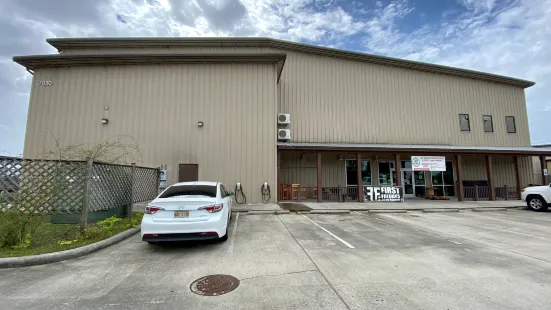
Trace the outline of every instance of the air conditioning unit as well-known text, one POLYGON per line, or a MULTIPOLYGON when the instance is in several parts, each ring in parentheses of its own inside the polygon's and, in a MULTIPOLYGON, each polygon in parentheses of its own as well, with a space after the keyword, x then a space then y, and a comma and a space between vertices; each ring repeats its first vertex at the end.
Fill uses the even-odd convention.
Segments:
POLYGON ((286 114, 280 113, 278 115, 278 124, 290 124, 291 122, 290 118, 290 114, 286 114))
POLYGON ((290 129, 278 129, 278 140, 290 140, 291 138, 291 136, 290 129))

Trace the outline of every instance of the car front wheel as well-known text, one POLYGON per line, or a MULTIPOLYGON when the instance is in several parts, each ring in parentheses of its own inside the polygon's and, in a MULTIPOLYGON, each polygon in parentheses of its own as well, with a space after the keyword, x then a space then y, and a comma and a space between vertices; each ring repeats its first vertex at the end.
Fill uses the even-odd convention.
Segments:
POLYGON ((548 207, 546 202, 541 196, 537 195, 532 195, 527 198, 527 205, 531 210, 539 212, 547 210, 548 207))

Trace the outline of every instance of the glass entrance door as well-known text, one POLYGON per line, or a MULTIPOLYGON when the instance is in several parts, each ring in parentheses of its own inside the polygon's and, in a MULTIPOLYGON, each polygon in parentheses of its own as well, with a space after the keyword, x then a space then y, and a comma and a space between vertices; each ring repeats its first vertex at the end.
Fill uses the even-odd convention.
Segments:
POLYGON ((414 192, 416 197, 425 197, 425 183, 426 185, 425 176, 425 172, 423 171, 415 171, 414 174, 414 186, 415 184, 414 192))
POLYGON ((410 169, 405 169, 401 171, 402 189, 403 187, 404 198, 410 198, 415 196, 414 192, 413 177, 413 173, 410 169))

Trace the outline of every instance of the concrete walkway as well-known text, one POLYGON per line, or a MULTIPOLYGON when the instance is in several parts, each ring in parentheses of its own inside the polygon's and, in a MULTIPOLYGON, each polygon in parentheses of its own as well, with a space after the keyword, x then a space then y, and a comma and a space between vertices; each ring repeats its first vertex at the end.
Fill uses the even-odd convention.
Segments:
POLYGON ((519 200, 497 201, 476 201, 460 202, 451 200, 447 201, 421 200, 407 200, 404 202, 368 202, 364 203, 354 202, 339 203, 329 202, 325 203, 309 202, 303 202, 304 205, 314 210, 397 210, 409 210, 442 209, 457 209, 461 210, 466 209, 489 208, 516 208, 525 206, 524 202, 519 200))
MULTIPOLYGON (((469 201, 459 202, 456 200, 440 201, 417 199, 411 199, 404 202, 366 202, 362 203, 356 202, 345 202, 341 203, 335 202, 301 202, 299 203, 315 211, 365 211, 388 210, 418 211, 427 210, 456 209, 460 210, 481 209, 490 209, 517 208, 526 206, 524 202, 520 200, 480 201, 469 201)), ((280 211, 284 211, 277 203, 259 204, 250 204, 242 205, 234 203, 232 212, 244 212, 257 211, 269 213, 280 211)), ((147 202, 133 204, 133 208, 134 212, 143 212, 147 202)))

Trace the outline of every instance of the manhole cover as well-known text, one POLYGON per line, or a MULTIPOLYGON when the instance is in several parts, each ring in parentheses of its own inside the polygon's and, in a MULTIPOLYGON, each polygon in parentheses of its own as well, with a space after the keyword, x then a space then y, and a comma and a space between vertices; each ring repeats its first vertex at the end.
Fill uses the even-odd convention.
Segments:
POLYGON ((225 294, 232 291, 238 287, 240 283, 239 279, 229 275, 216 274, 218 275, 211 275, 200 278, 194 281, 190 286, 190 290, 194 293, 199 295, 208 296, 215 296, 225 294))

